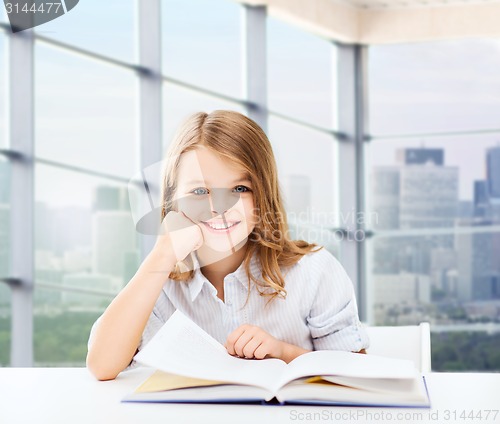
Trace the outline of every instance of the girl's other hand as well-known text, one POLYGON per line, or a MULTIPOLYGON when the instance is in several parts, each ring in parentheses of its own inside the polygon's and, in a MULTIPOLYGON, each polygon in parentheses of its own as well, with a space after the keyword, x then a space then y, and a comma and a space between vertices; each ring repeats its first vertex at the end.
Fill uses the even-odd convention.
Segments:
POLYGON ((200 248, 204 243, 202 231, 198 225, 192 221, 182 212, 170 211, 165 217, 162 222, 160 234, 158 236, 153 250, 172 259, 176 263, 183 260, 192 252, 200 248))
POLYGON ((250 359, 263 359, 267 357, 282 359, 285 347, 285 343, 275 338, 259 327, 247 324, 244 324, 232 332, 228 337, 225 346, 229 354, 240 357, 250 359))

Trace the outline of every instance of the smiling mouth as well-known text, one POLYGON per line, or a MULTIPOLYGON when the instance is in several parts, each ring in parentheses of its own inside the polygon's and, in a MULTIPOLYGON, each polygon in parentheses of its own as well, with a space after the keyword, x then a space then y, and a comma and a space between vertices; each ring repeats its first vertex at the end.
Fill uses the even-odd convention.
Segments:
POLYGON ((204 222, 202 223, 214 230, 221 230, 221 231, 229 229, 236 225, 240 223, 242 221, 227 221, 227 226, 222 222, 204 222))

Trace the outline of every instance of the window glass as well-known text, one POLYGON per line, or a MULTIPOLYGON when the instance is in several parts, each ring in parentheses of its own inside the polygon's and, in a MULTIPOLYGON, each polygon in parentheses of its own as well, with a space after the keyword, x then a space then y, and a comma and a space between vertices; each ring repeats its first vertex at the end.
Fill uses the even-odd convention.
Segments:
POLYGON ((221 109, 226 110, 231 110, 246 114, 244 108, 239 104, 229 102, 179 87, 168 83, 163 84, 163 114, 164 118, 162 122, 163 126, 164 141, 164 145, 168 146, 176 130, 183 120, 193 113, 202 112, 210 113, 212 111, 221 109))
POLYGON ((0 31, 0 148, 4 148, 8 145, 7 134, 7 113, 6 115, 8 98, 7 97, 7 51, 7 40, 3 32, 0 31))
POLYGON ((35 171, 35 264, 36 282, 58 287, 117 294, 135 273, 139 265, 138 239, 131 211, 127 185, 74 172, 70 172, 51 166, 37 165, 35 171))
POLYGON ((34 365, 41 367, 86 367, 87 343, 92 325, 112 300, 112 297, 106 297, 78 292, 54 290, 36 286, 34 293, 34 365))
POLYGON ((9 286, 3 283, 0 283, 0 367, 5 367, 10 366, 11 340, 11 291, 9 286))
POLYGON ((497 70, 500 66, 500 40, 485 40, 465 40, 372 46, 369 50, 368 76, 370 89, 369 100, 370 132, 375 135, 420 133, 485 129, 499 129, 500 101, 500 74, 497 70))
POLYGON ((500 137, 488 134, 468 134, 454 137, 434 137, 425 139, 377 139, 365 145, 367 207, 371 214, 373 228, 380 230, 410 230, 461 226, 468 220, 483 217, 497 218, 500 213, 497 203, 500 198, 500 137))
POLYGON ((269 108, 274 111, 321 126, 331 128, 334 122, 333 109, 333 90, 335 53, 334 48, 330 42, 272 18, 268 18, 268 50, 267 54, 268 70, 268 96, 269 108))
POLYGON ((138 156, 136 152, 138 119, 137 80, 136 76, 131 72, 86 59, 48 46, 42 43, 36 43, 35 88, 35 144, 36 156, 55 161, 107 174, 129 178, 136 171, 138 156))
POLYGON ((9 262, 10 230, 10 164, 8 160, 0 155, 0 278, 9 276, 9 262))
POLYGON ((136 0, 108 0, 104 1, 94 0, 80 1, 72 10, 57 18, 34 28, 37 34, 96 53, 128 62, 136 62, 135 51, 135 40, 136 0))
POLYGON ((369 227, 375 234, 367 243, 367 287, 369 292, 371 321, 377 325, 414 325, 425 321, 432 323, 432 361, 434 371, 483 371, 500 369, 500 362, 490 355, 491 346, 498 342, 498 306, 500 302, 500 175, 500 145, 493 134, 468 134, 460 136, 419 139, 378 139, 366 144, 366 186, 369 227))
POLYGON ((241 19, 242 5, 226 0, 162 0, 162 63, 163 74, 181 81, 186 82, 238 98, 242 98, 242 60, 241 19))
POLYGON ((322 244, 334 250, 337 244, 331 230, 340 223, 336 211, 336 197, 338 193, 337 162, 337 143, 331 136, 299 126, 277 118, 271 118, 269 122, 269 133, 278 167, 278 175, 290 224, 294 232, 294 237, 322 244))

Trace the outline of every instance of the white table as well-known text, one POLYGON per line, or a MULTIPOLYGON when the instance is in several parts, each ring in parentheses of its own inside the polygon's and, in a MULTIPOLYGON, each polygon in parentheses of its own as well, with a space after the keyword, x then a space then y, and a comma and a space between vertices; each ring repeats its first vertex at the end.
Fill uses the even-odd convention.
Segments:
POLYGON ((430 373, 426 376, 433 409, 377 408, 245 405, 154 404, 120 402, 125 395, 133 390, 155 370, 150 368, 140 367, 120 374, 115 380, 102 382, 95 379, 86 368, 0 368, 0 424, 39 424, 43 423, 52 424, 88 424, 107 423, 111 424, 194 423, 224 423, 239 424, 246 423, 257 424, 264 423, 323 422, 377 423, 381 422, 404 423, 500 423, 500 374, 478 373, 430 373), (459 418, 463 410, 467 415, 472 411, 476 417, 481 410, 482 419, 459 418), (492 411, 486 419, 487 409, 492 411))

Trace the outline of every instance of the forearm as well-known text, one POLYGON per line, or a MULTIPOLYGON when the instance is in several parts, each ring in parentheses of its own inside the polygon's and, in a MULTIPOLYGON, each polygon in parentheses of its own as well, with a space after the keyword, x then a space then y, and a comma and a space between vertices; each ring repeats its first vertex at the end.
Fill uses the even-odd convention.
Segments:
POLYGON ((100 380, 107 380, 115 378, 121 371, 127 367, 136 351, 147 322, 165 282, 176 263, 170 260, 165 261, 164 257, 152 252, 141 265, 136 274, 105 310, 95 331, 87 357, 87 366, 94 376, 100 380))

